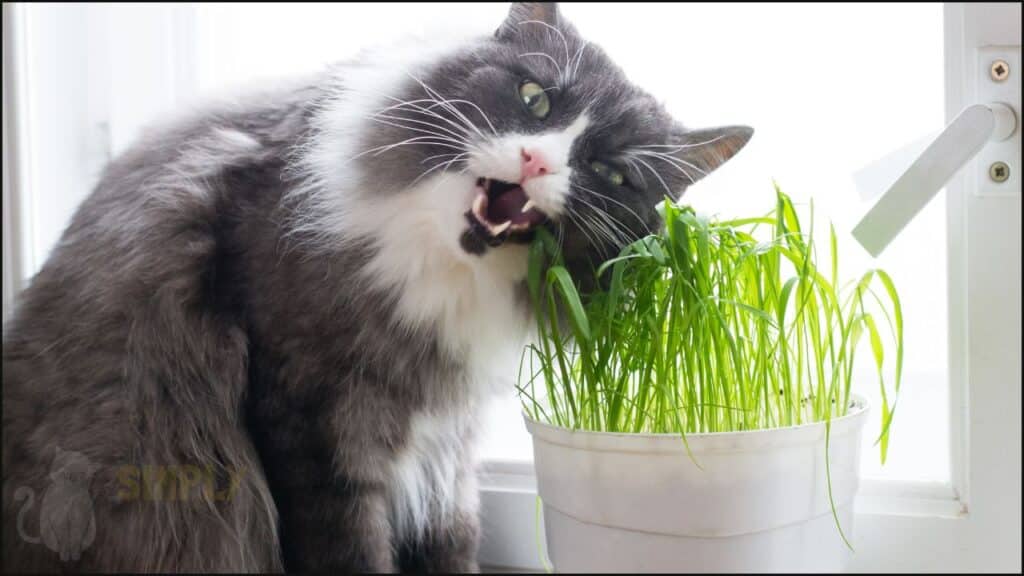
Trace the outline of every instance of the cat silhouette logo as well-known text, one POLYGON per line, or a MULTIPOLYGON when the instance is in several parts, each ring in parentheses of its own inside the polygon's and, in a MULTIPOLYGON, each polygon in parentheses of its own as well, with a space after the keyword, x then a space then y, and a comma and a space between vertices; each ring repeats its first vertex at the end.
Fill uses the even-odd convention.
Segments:
POLYGON ((34 507, 36 493, 30 487, 22 486, 15 491, 14 497, 16 501, 26 500, 18 513, 17 530, 23 540, 32 544, 43 543, 52 551, 58 554, 62 562, 77 561, 83 551, 93 543, 96 530, 92 499, 89 492, 89 483, 98 467, 81 453, 62 450, 56 446, 56 454, 48 476, 52 481, 43 494, 39 508, 39 536, 31 536, 25 526, 26 515, 34 507))

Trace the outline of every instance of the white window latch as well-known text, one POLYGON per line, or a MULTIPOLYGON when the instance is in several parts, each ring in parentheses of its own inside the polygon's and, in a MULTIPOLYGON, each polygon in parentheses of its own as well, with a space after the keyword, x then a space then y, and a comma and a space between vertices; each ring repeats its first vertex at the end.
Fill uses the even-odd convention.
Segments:
MULTIPOLYGON (((952 177, 977 156, 974 168, 976 179, 968 188, 977 196, 992 196, 1020 194, 1020 139, 1017 115, 1020 105, 1020 70, 1019 47, 985 47, 978 50, 977 75, 974 95, 981 103, 968 106, 931 142, 888 188, 853 228, 852 234, 871 255, 877 257, 900 231, 938 192, 952 177)), ((874 165, 855 175, 855 180, 876 182, 888 166, 874 165)), ((904 150, 875 163, 880 164, 895 160, 904 150)), ((861 190, 871 196, 878 192, 861 190)))
MULTIPOLYGON (((1002 103, 970 105, 958 115, 888 189, 853 229, 852 234, 870 254, 877 257, 889 243, 918 212, 933 198, 936 193, 990 141, 1002 141, 1011 137, 1016 130, 1016 118, 1013 109, 1002 103)), ((1010 169, 1008 164, 992 168, 1006 170, 1006 174, 993 174, 994 179, 1008 177, 1010 169)))

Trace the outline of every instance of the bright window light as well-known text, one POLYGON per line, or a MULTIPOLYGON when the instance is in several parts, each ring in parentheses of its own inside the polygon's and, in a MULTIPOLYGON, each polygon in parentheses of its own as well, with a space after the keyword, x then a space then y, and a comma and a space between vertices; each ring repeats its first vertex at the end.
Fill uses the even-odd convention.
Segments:
MULTIPOLYGON (((866 430, 862 473, 868 477, 916 481, 950 480, 950 431, 947 357, 946 230, 945 198, 935 198, 875 262, 848 234, 865 206, 850 175, 886 153, 940 129, 943 123, 943 17, 941 4, 563 4, 562 11, 589 40, 602 46, 635 82, 662 100, 676 117, 692 127, 745 123, 757 129, 751 143, 735 158, 684 197, 702 212, 727 216, 767 212, 774 202, 773 179, 799 204, 814 198, 817 230, 825 232, 831 218, 840 237, 841 273, 846 279, 876 264, 891 273, 903 301, 906 347, 903 389, 892 431, 887 465, 881 468, 873 437, 880 428, 876 379, 869 364, 864 366, 862 392, 876 406, 866 430)), ((507 11, 506 4, 202 4, 166 30, 183 34, 196 60, 178 76, 194 84, 181 91, 205 96, 232 92, 258 81, 313 72, 330 62, 354 57, 364 47, 383 44, 399 36, 468 23, 486 33, 497 27, 507 11)), ((481 453, 483 459, 530 460, 532 449, 511 384, 507 394, 492 405, 481 453)), ((42 259, 65 225, 79 197, 73 197, 50 213, 40 210, 33 250, 42 259)), ((131 103, 132 80, 165 63, 118 57, 121 67, 140 66, 139 71, 113 70, 110 91, 131 103)), ((58 122, 73 104, 83 108, 90 100, 64 102, 55 88, 33 101, 33 117, 58 122)), ((74 54, 63 54, 57 37, 31 66, 41 76, 58 60, 76 62, 74 54)), ((42 136, 32 159, 40 167, 53 165, 42 136)), ((116 135, 133 133, 139 126, 115 125, 116 135)), ((79 7, 85 24, 93 7, 79 7)), ((91 62, 89 69, 103 70, 100 62, 91 62)))

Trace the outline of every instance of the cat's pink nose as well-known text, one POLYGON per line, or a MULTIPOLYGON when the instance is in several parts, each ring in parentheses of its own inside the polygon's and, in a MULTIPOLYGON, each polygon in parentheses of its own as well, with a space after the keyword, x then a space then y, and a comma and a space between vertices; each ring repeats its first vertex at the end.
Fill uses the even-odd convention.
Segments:
POLYGON ((524 147, 521 151, 522 162, 521 169, 521 181, 524 182, 529 179, 545 175, 550 172, 550 167, 542 153, 536 150, 529 150, 524 147))

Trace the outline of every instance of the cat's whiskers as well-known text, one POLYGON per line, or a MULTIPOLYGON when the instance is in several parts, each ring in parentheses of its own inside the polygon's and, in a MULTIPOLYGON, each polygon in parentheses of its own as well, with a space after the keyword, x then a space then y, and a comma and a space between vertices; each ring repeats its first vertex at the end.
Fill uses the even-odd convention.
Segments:
MULTIPOLYGON (((465 155, 468 159, 468 153, 463 153, 448 161, 439 163, 422 173, 407 186, 411 188, 420 180, 439 168, 443 166, 442 172, 447 171, 450 166, 454 163, 465 159, 457 157, 465 155)), ((439 179, 427 194, 432 193, 445 181, 443 179, 439 179)), ((468 168, 468 166, 456 174, 463 174, 468 168)))
POLYGON ((671 195, 671 190, 657 171, 648 163, 642 159, 634 155, 633 158, 636 162, 639 162, 643 166, 647 168, 657 179, 662 185, 666 193, 667 194, 671 195))
POLYGON ((459 156, 467 153, 447 153, 432 155, 425 158, 421 161, 421 164, 425 163, 429 161, 437 158, 448 157, 459 156))
POLYGON ((635 235, 623 229, 618 225, 611 221, 607 213, 592 205, 587 204, 596 217, 603 221, 601 227, 607 231, 606 235, 612 240, 615 247, 619 249, 637 239, 635 235))
MULTIPOLYGON (((420 133, 424 133, 437 138, 438 142, 448 142, 462 146, 463 151, 450 153, 431 155, 422 160, 420 164, 441 158, 448 159, 436 163, 420 174, 409 184, 410 187, 437 170, 448 171, 455 164, 468 158, 471 151, 478 150, 478 146, 469 141, 465 136, 455 133, 450 130, 431 122, 399 116, 378 113, 368 117, 374 121, 420 133), (410 122, 415 124, 428 126, 444 131, 444 134, 416 126, 409 126, 410 122)), ((388 108, 402 112, 402 108, 393 107, 388 108)), ((458 173, 465 173, 465 168, 458 173)))
POLYGON ((587 239, 589 244, 603 249, 602 244, 596 241, 594 237, 589 233, 590 227, 586 225, 582 220, 582 216, 576 213, 576 211, 570 208, 566 210, 565 214, 576 226, 587 239))
POLYGON ((466 126, 438 113, 431 109, 416 105, 422 102, 428 102, 436 104, 438 102, 431 98, 426 98, 406 101, 390 96, 384 96, 399 103, 384 109, 378 113, 387 112, 394 109, 417 113, 444 121, 467 136, 471 133, 466 126))
POLYGON ((640 180, 642 186, 646 187, 646 179, 642 172, 636 164, 635 160, 627 156, 622 158, 626 164, 637 176, 640 180))
POLYGON ((446 142, 461 146, 468 147, 473 146, 461 139, 457 139, 442 135, 436 132, 424 129, 392 122, 378 118, 371 118, 376 122, 410 131, 429 135, 433 138, 439 141, 446 142))
POLYGON ((575 60, 575 64, 572 68, 571 80, 575 80, 578 74, 580 64, 582 60, 583 53, 590 43, 584 42, 580 47, 577 52, 573 59, 575 60))
POLYGON ((695 170, 701 174, 701 176, 706 176, 707 172, 703 169, 696 165, 686 160, 674 156, 666 155, 664 160, 673 162, 680 163, 691 168, 695 170))
MULTIPOLYGON (((439 101, 435 104, 428 107, 428 110, 438 105, 464 103, 476 109, 488 124, 489 127, 494 135, 497 135, 496 130, 485 113, 477 105, 471 101, 463 99, 444 99, 443 101, 439 101)), ((461 111, 459 111, 460 115, 461 111)))
POLYGON ((564 77, 564 74, 562 68, 554 58, 548 54, 543 52, 529 52, 527 53, 523 53, 518 55, 518 57, 531 56, 541 56, 546 58, 555 66, 558 71, 558 77, 564 77))
MULTIPOLYGON (((613 237, 609 236, 607 231, 602 229, 599 223, 592 218, 588 218, 584 212, 574 208, 572 204, 583 201, 579 196, 571 196, 570 200, 567 204, 565 213, 577 226, 587 239, 589 243, 600 250, 602 257, 610 257, 605 243, 598 240, 602 238, 606 238, 611 240, 612 244, 617 244, 613 237)), ((581 203, 585 207, 586 203, 581 203)))
POLYGON ((557 28, 546 22, 538 20, 525 20, 520 22, 516 25, 520 26, 523 24, 539 24, 544 26, 550 30, 555 32, 560 38, 563 44, 565 50, 566 64, 570 60, 568 43, 562 32, 557 28))
POLYGON ((430 136, 415 137, 399 142, 379 146, 365 150, 349 158, 349 162, 370 153, 377 156, 383 153, 402 146, 421 145, 429 145, 445 147, 463 151, 462 147, 442 142, 436 142, 436 137, 430 136))
POLYGON ((616 218, 606 211, 599 208, 594 204, 586 199, 583 194, 577 196, 579 200, 593 212, 599 218, 603 221, 602 228, 608 232, 607 236, 615 236, 615 242, 620 248, 632 241, 638 239, 635 235, 616 218))
POLYGON ((427 126, 441 131, 450 136, 467 144, 468 146, 469 142, 465 135, 454 132, 435 123, 406 117, 404 116, 386 115, 378 113, 370 117, 373 119, 381 118, 404 123, 407 122, 427 126))
POLYGON ((677 152, 689 148, 704 146, 712 143, 727 136, 723 134, 709 140, 701 142, 682 144, 657 144, 637 145, 632 148, 670 148, 673 149, 667 153, 677 152))
POLYGON ((428 97, 411 100, 403 100, 392 95, 377 93, 370 94, 385 98, 397 103, 379 110, 376 114, 380 114, 395 110, 402 110, 440 120, 448 124, 466 136, 474 132, 482 138, 486 137, 474 123, 455 107, 452 103, 465 103, 475 108, 485 120, 492 131, 496 134, 494 127, 484 112, 475 104, 466 100, 448 100, 410 73, 406 72, 407 75, 421 85, 428 97), (443 110, 451 113, 455 120, 433 110, 439 106, 443 110), (430 103, 429 107, 425 107, 418 104, 430 103))
MULTIPOLYGON (((592 224, 594 229, 613 246, 619 248, 625 244, 613 231, 609 226, 593 216, 587 217, 585 213, 584 215, 592 224)), ((592 213, 599 216, 600 212, 588 204, 583 205, 588 208, 587 213, 592 213)))
POLYGON ((667 163, 682 173, 690 180, 691 184, 696 181, 691 174, 682 167, 685 165, 699 172, 703 175, 706 175, 706 172, 695 165, 682 159, 665 153, 646 151, 632 151, 630 154, 641 155, 661 160, 667 163))
MULTIPOLYGON (((645 221, 638 215, 634 209, 622 202, 599 192, 578 184, 572 184, 572 186, 595 196, 605 201, 614 203, 628 211, 640 224, 644 229, 645 233, 652 233, 645 221)), ((629 229, 622 222, 617 220, 623 227, 629 229)))
POLYGON ((365 150, 349 158, 349 162, 366 154, 379 155, 399 147, 409 145, 434 145, 454 149, 462 152, 468 149, 476 149, 475 145, 470 142, 465 131, 465 127, 431 110, 416 104, 420 102, 438 103, 436 99, 431 98, 411 101, 398 99, 394 97, 382 95, 392 100, 399 102, 367 117, 369 120, 423 134, 425 135, 365 150), (438 118, 465 132, 460 134, 435 123, 417 119, 384 114, 389 111, 406 111, 416 113, 418 112, 428 116, 438 118), (407 124, 414 123, 421 125, 429 126, 441 132, 407 124))
POLYGON ((464 122, 478 134, 482 138, 486 138, 480 130, 470 119, 453 105, 453 103, 464 103, 472 107, 484 118, 494 135, 497 135, 497 132, 487 115, 474 103, 467 100, 448 100, 435 90, 411 73, 406 73, 413 79, 424 89, 429 97, 434 98, 435 102, 445 108, 464 122))
MULTIPOLYGON (((469 153, 464 151, 463 153, 447 155, 436 155, 430 158, 435 158, 438 156, 455 156, 449 160, 443 162, 439 162, 427 170, 423 172, 408 185, 411 187, 434 171, 440 168, 443 173, 450 168, 452 164, 468 159, 469 153)), ((460 174, 466 170, 464 169, 460 174)))

